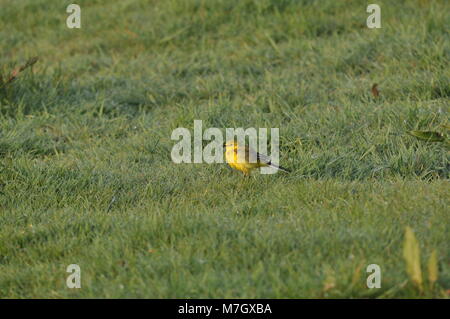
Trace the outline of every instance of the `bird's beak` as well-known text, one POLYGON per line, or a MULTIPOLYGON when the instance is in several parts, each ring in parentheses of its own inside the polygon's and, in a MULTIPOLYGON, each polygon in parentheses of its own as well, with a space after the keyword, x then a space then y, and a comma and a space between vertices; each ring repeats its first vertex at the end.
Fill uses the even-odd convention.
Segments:
POLYGON ((226 142, 223 143, 223 148, 226 148, 226 142))

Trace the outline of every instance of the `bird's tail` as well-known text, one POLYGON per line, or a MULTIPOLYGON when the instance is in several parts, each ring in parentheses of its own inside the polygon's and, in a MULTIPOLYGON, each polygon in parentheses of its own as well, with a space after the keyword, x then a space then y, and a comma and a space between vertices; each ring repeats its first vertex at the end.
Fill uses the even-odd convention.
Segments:
POLYGON ((271 163, 269 163, 270 166, 282 171, 287 172, 285 173, 289 173, 291 172, 290 170, 278 165, 271 163))

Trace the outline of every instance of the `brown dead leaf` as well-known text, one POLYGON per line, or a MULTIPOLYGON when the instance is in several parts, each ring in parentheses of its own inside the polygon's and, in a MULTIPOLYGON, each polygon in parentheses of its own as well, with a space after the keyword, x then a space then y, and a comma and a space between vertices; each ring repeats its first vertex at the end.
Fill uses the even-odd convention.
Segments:
POLYGON ((138 34, 137 34, 134 32, 128 29, 125 29, 124 32, 125 33, 131 37, 132 38, 137 38, 139 37, 138 34))
POLYGON ((379 96, 378 84, 377 83, 373 84, 373 85, 371 89, 371 92, 374 98, 378 98, 379 96))

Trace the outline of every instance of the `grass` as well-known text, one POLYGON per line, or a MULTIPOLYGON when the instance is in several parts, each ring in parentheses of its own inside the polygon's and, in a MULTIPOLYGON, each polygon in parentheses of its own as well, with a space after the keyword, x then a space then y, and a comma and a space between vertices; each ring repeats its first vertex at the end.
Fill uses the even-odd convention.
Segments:
POLYGON ((78 1, 82 11, 82 29, 68 29, 65 24, 67 1, 3 0, 0 15, 0 71, 4 75, 34 55, 41 59, 0 91, 0 298, 204 298, 223 297, 246 298, 447 298, 450 281, 448 208, 449 204, 449 152, 442 144, 421 142, 406 134, 410 130, 437 130, 448 121, 450 89, 449 4, 445 1, 378 1, 382 11, 382 29, 367 29, 366 1, 213 0, 203 1, 78 1), (259 175, 247 180, 223 164, 174 164, 171 160, 171 131, 178 127, 192 128, 194 119, 202 119, 204 127, 280 127, 281 164, 293 170, 292 174, 259 175), (404 231, 411 226, 418 240, 425 284, 420 290, 409 277, 403 254, 404 231), (82 272, 82 289, 70 289, 65 286, 68 264, 79 264, 82 272), (382 267, 381 289, 366 288, 366 266, 375 263, 382 267), (428 283, 426 264, 434 249, 438 257, 438 281, 428 283), (377 82, 381 96, 374 98, 369 89, 377 82))

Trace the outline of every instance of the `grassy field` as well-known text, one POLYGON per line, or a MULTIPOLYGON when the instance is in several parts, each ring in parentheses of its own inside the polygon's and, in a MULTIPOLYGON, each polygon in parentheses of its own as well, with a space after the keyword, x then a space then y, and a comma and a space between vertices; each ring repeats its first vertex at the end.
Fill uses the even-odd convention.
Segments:
POLYGON ((446 1, 377 1, 381 8, 382 29, 367 29, 366 1, 215 0, 119 1, 80 0, 82 29, 66 28, 66 6, 74 1, 22 0, 0 0, 0 71, 6 78, 11 70, 35 55, 40 60, 0 90, 0 298, 204 298, 223 297, 248 298, 447 298, 450 286, 449 151, 442 144, 422 142, 405 133, 414 129, 440 131, 449 118, 450 76, 450 47, 449 38, 450 4, 446 1), (177 127, 193 128, 194 119, 203 120, 204 127, 280 127, 280 162, 292 170, 292 174, 258 175, 247 180, 224 164, 173 164, 171 133, 177 127), (409 278, 403 254, 405 227, 413 229, 419 245, 424 287, 420 288, 409 278), (382 272, 381 289, 368 289, 366 266, 378 263, 382 272), (66 288, 68 264, 80 265, 82 289, 66 288), (438 279, 432 286, 427 265, 433 250, 437 253, 438 279), (378 82, 380 97, 372 97, 371 86, 378 82))

